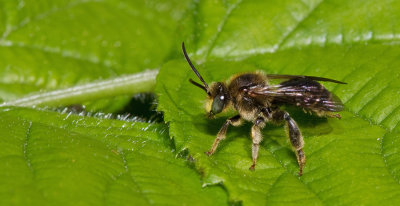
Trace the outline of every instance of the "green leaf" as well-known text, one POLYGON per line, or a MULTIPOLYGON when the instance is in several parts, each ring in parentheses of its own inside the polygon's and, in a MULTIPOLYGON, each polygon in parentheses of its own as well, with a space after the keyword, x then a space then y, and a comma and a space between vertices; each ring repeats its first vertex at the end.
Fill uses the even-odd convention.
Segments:
POLYGON ((210 188, 202 188, 198 174, 193 170, 189 168, 186 161, 175 158, 172 144, 168 137, 168 128, 163 125, 83 117, 75 115, 8 107, 0 110, 0 160, 0 205, 41 205, 45 204, 82 205, 97 205, 101 204, 116 205, 129 205, 133 203, 141 205, 161 205, 170 204, 175 205, 226 204, 226 196, 224 191, 218 187, 210 188))
POLYGON ((194 5, 193 23, 188 21, 183 24, 193 33, 187 36, 186 46, 193 61, 198 63, 197 68, 207 82, 228 80, 230 76, 241 72, 262 70, 268 73, 321 76, 346 81, 347 85, 324 83, 326 87, 342 99, 346 107, 341 120, 320 118, 308 115, 294 109, 289 110, 303 132, 307 161, 302 178, 297 176, 298 168, 295 156, 285 134, 283 127, 268 125, 263 132, 264 137, 255 173, 248 170, 251 164, 251 154, 250 123, 238 128, 229 128, 227 138, 222 142, 214 155, 208 158, 204 152, 209 150, 219 129, 227 118, 233 116, 232 112, 218 116, 212 120, 207 119, 203 106, 207 95, 202 91, 188 82, 189 78, 198 79, 183 59, 166 64, 159 72, 156 90, 159 94, 159 110, 165 112, 165 121, 170 122, 170 134, 179 150, 187 149, 196 162, 196 168, 203 174, 205 185, 221 183, 227 188, 231 201, 243 201, 244 205, 274 205, 303 204, 307 205, 380 204, 396 205, 400 203, 400 143, 399 137, 400 103, 398 96, 400 71, 399 48, 397 43, 400 8, 399 1, 245 1, 200 1, 194 5))
POLYGON ((277 0, 263 1, 249 1, 237 0, 219 1, 205 0, 194 3, 191 21, 185 22, 186 29, 193 33, 189 36, 190 43, 202 60, 211 57, 242 59, 247 56, 258 54, 270 53, 287 48, 300 47, 306 47, 310 45, 347 44, 369 42, 389 42, 399 39, 400 2, 389 0, 373 0, 367 1, 357 0, 353 1, 339 0, 334 1, 314 0, 305 0, 301 1, 291 0, 281 1, 277 0))
MULTIPOLYGON (((4 102, 12 100, 32 92, 54 90, 101 79, 105 79, 138 72, 159 67, 170 54, 171 49, 176 43, 171 40, 175 34, 177 25, 187 5, 187 1, 176 0, 170 1, 139 1, 107 0, 103 1, 93 0, 69 0, 45 1, 25 0, 23 1, 0 1, 0 7, 2 11, 0 17, 0 95, 4 102)), ((111 107, 109 102, 123 106, 130 99, 126 97, 120 97, 115 100, 102 103, 104 108, 111 107)))

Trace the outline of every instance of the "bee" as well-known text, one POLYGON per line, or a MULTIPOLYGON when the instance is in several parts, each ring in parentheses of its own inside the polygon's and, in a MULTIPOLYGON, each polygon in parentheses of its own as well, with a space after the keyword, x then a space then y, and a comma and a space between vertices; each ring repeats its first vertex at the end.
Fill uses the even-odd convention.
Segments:
POLYGON ((335 117, 339 119, 342 117, 336 112, 342 111, 344 106, 340 99, 321 85, 318 81, 331 82, 341 84, 347 84, 341 81, 320 77, 296 75, 265 74, 262 72, 252 72, 235 75, 226 82, 215 82, 208 85, 204 80, 192 63, 186 51, 184 43, 182 43, 182 49, 186 60, 202 84, 190 79, 189 80, 192 84, 202 89, 207 93, 211 106, 208 115, 210 118, 230 107, 236 110, 238 114, 226 120, 219 131, 216 138, 209 151, 205 152, 209 157, 215 152, 221 140, 225 139, 228 127, 241 125, 244 120, 254 123, 251 129, 252 147, 252 164, 249 169, 254 170, 256 165, 262 136, 261 130, 265 127, 266 123, 285 124, 287 129, 287 135, 293 148, 295 151, 299 168, 299 176, 301 176, 306 162, 306 157, 303 150, 304 144, 304 140, 300 130, 296 122, 287 111, 280 109, 284 105, 292 105, 322 117, 335 117), (281 83, 274 85, 269 84, 270 79, 281 79, 281 83))

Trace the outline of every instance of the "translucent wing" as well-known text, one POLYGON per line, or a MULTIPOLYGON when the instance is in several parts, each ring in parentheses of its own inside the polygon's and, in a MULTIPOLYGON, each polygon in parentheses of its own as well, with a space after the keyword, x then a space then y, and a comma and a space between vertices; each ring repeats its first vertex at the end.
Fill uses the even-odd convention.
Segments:
POLYGON ((315 111, 326 111, 335 112, 343 110, 344 106, 340 99, 335 95, 330 92, 324 87, 319 83, 315 80, 319 77, 312 77, 312 78, 304 76, 296 77, 292 78, 277 85, 270 85, 261 87, 259 86, 255 86, 248 89, 248 94, 255 97, 261 95, 270 97, 272 102, 276 104, 288 104, 308 109, 315 111))
POLYGON ((287 75, 273 74, 269 74, 267 75, 266 75, 268 79, 295 79, 302 78, 311 80, 320 81, 332 82, 340 84, 347 84, 347 83, 332 79, 321 77, 310 76, 294 75, 287 75))

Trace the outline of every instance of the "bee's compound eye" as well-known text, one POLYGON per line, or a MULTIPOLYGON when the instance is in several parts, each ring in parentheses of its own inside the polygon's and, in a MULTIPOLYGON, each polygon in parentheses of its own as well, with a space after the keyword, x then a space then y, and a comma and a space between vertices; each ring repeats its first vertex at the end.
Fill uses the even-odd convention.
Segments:
POLYGON ((223 110, 225 102, 224 101, 225 97, 222 95, 220 96, 216 96, 213 101, 211 111, 214 114, 220 113, 223 110))

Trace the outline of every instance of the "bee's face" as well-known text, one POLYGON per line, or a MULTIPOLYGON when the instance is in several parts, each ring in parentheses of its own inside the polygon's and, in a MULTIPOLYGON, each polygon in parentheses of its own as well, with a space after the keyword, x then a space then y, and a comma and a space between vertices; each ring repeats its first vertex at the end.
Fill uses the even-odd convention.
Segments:
POLYGON ((199 79, 203 84, 203 85, 196 82, 191 79, 189 79, 190 82, 196 86, 204 90, 212 101, 211 110, 210 108, 209 117, 210 117, 223 111, 225 107, 229 104, 231 98, 230 97, 227 87, 224 82, 223 84, 222 82, 213 83, 210 88, 196 69, 190 60, 189 55, 188 57, 183 41, 182 43, 182 50, 187 61, 193 71, 197 76, 199 79))
POLYGON ((228 104, 230 100, 230 96, 229 95, 228 90, 225 84, 220 82, 219 82, 212 84, 210 90, 210 95, 212 99, 212 103, 210 112, 210 116, 217 114, 223 111, 223 110, 228 104))

